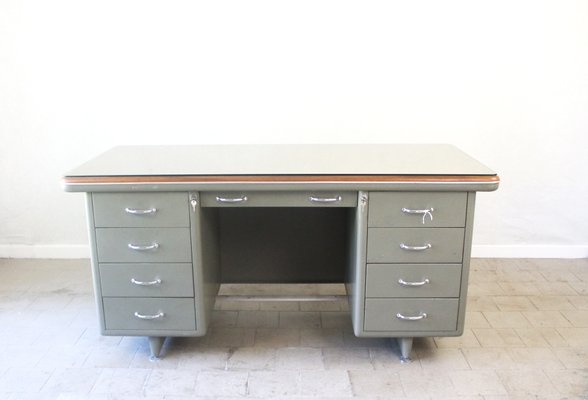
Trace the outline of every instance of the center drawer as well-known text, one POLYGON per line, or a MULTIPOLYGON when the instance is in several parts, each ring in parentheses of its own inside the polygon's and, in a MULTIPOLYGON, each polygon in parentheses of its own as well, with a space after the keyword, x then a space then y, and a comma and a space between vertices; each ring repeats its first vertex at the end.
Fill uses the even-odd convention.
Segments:
POLYGON ((410 264, 406 265, 388 264, 368 264, 367 268, 366 287, 366 297, 459 297, 461 282, 461 264, 410 264))
POLYGON ((369 228, 367 242, 367 263, 400 263, 404 262, 411 263, 461 263, 463 255, 464 229, 460 228, 369 228))
POLYGON ((96 228, 96 237, 97 258, 100 263, 135 262, 191 262, 191 241, 189 228, 96 228))
POLYGON ((152 263, 147 264, 99 264, 102 296, 113 297, 193 297, 194 293, 192 269, 192 263, 152 263))

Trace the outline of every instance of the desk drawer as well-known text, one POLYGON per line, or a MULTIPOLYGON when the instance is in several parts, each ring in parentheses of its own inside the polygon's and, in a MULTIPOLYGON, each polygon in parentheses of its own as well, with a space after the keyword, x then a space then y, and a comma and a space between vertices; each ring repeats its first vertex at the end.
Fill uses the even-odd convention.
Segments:
POLYGON ((192 263, 155 263, 153 264, 99 264, 102 295, 114 297, 194 297, 192 263))
POLYGON ((366 287, 366 297, 459 297, 461 278, 461 264, 414 264, 410 265, 384 264, 369 264, 367 268, 366 287))
POLYGON ((464 236, 464 229, 460 228, 369 228, 367 243, 367 263, 461 263, 463 254, 464 236))
POLYGON ((102 263, 115 262, 191 262, 191 244, 189 228, 96 228, 96 244, 98 261, 102 263), (135 249, 130 248, 132 245, 135 249))
POLYGON ((93 201, 95 227, 189 227, 189 207, 187 193, 169 192, 167 193, 93 193, 92 197, 93 201))
POLYGON ((344 191, 332 192, 291 192, 287 191, 265 192, 205 192, 201 193, 201 201, 203 207, 357 207, 357 192, 344 191))
POLYGON ((432 331, 454 331, 457 329, 458 307, 459 303, 458 299, 366 299, 365 312, 365 331, 406 331, 414 333, 432 331), (410 320, 410 318, 415 318, 415 320, 410 320))
POLYGON ((179 330, 177 331, 195 330, 196 326, 195 319, 194 299, 170 298, 103 298, 105 325, 106 330, 179 330))
POLYGON ((467 193, 457 192, 370 192, 368 226, 373 227, 465 227, 467 193))

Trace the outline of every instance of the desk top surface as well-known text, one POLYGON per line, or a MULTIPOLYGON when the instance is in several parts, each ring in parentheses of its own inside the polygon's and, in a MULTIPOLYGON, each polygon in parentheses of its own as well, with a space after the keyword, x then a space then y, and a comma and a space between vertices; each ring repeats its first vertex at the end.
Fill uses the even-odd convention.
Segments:
POLYGON ((438 177, 493 183, 497 186, 498 178, 495 172, 450 144, 366 144, 320 145, 209 145, 187 146, 122 146, 113 148, 64 175, 64 186, 70 190, 73 185, 106 183, 159 182, 248 181, 272 180, 305 181, 386 181, 392 179, 434 179, 438 177))

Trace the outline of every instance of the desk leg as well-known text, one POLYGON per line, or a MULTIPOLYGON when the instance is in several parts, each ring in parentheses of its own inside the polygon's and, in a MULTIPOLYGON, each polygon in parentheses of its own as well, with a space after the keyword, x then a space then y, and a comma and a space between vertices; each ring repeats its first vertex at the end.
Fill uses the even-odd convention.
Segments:
POLYGON ((154 360, 158 358, 162 347, 165 340, 165 337, 149 337, 149 345, 151 354, 150 357, 151 360, 154 360))
POLYGON ((401 363, 407 363, 411 361, 410 356, 411 351, 413 342, 413 338, 411 337, 405 337, 401 338, 397 338, 397 341, 400 348, 401 357, 400 358, 401 363))

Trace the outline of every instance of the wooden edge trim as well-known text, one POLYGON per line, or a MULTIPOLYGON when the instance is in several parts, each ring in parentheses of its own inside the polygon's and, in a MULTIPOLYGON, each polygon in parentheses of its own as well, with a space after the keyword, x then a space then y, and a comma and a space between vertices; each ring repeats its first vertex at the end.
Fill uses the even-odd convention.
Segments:
POLYGON ((396 182, 400 183, 407 182, 440 183, 480 183, 484 184, 497 183, 501 180, 497 175, 374 175, 224 175, 220 176, 202 175, 156 175, 152 176, 67 176, 63 178, 63 183, 67 185, 72 184, 114 184, 167 183, 203 183, 246 182, 251 183, 274 182, 358 182, 364 183, 375 182, 396 182))

